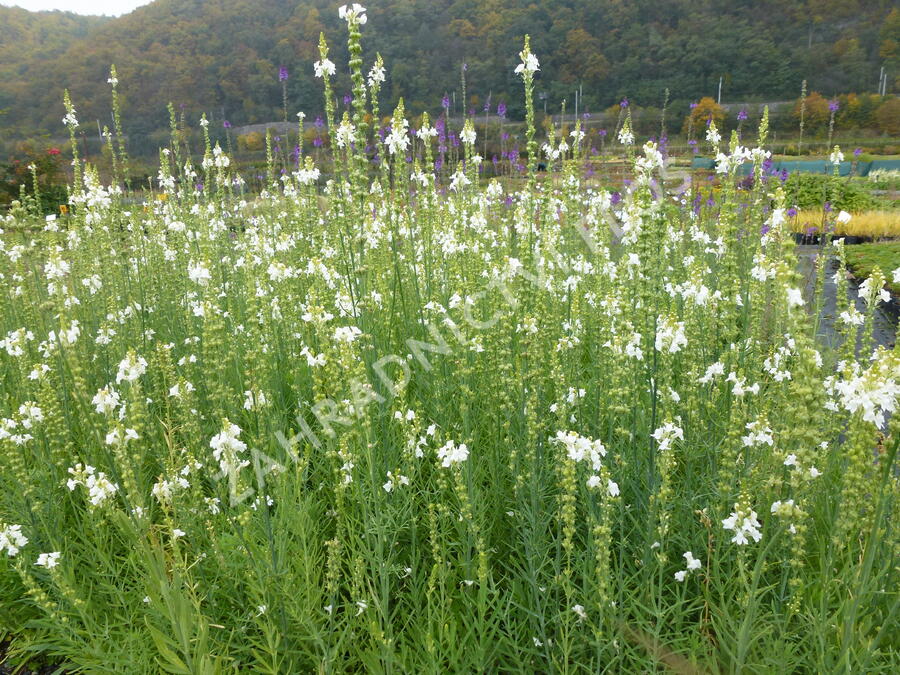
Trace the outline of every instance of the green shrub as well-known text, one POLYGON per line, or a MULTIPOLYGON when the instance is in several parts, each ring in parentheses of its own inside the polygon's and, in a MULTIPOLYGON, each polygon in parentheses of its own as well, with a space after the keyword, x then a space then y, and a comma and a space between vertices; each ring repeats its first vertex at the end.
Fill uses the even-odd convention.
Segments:
POLYGON ((797 173, 793 173, 789 176, 785 186, 787 195, 787 203, 802 209, 810 209, 821 208, 825 202, 831 203, 832 208, 853 212, 862 211, 876 207, 876 201, 865 187, 853 182, 835 176, 797 173))

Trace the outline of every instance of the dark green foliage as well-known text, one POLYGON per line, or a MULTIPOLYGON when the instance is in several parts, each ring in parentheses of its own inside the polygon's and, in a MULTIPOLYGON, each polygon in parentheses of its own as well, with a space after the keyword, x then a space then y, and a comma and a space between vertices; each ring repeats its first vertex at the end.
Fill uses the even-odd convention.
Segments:
POLYGON ((790 175, 785 185, 787 196, 787 203, 802 209, 820 209, 824 202, 829 202, 834 210, 845 210, 849 212, 857 212, 872 208, 876 205, 876 201, 864 187, 857 183, 839 177, 795 172, 790 175))
MULTIPOLYGON (((369 7, 369 22, 363 29, 364 61, 371 64, 376 50, 383 54, 389 76, 382 95, 382 110, 390 110, 402 95, 409 110, 437 109, 443 93, 455 94, 455 112, 482 107, 490 94, 492 107, 504 100, 512 117, 521 119, 522 111, 513 73, 516 50, 527 30, 541 63, 535 91, 545 92, 552 111, 566 98, 571 112, 576 88, 583 87, 580 110, 599 111, 625 97, 642 106, 661 106, 663 89, 671 89, 670 119, 682 120, 690 100, 714 94, 721 75, 726 100, 796 99, 802 78, 823 95, 874 89, 882 59, 900 39, 889 3, 841 2, 721 2, 582 0, 384 0, 369 7), (461 101, 459 69, 465 61, 468 101, 461 101)), ((322 108, 320 88, 311 71, 321 30, 332 44, 332 61, 347 62, 343 33, 333 0, 159 0, 121 18, 108 20, 53 13, 34 14, 0 6, 0 109, 8 109, 0 127, 26 135, 38 129, 61 133, 62 88, 69 85, 86 135, 109 120, 108 65, 118 65, 125 129, 136 136, 159 127, 169 100, 195 118, 203 111, 220 126, 224 118, 236 125, 280 119, 282 98, 277 68, 288 67, 287 108, 314 114, 322 108)), ((348 74, 339 71, 334 90, 339 99, 351 89, 348 74)), ((872 115, 869 110, 854 111, 853 116, 872 115)))

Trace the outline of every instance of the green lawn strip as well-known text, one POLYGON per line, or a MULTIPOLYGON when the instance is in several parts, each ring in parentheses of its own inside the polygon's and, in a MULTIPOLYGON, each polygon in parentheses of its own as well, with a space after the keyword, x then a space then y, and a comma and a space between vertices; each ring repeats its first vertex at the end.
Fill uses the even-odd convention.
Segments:
POLYGON ((850 268, 857 277, 864 278, 869 277, 876 266, 880 268, 887 278, 887 287, 895 294, 900 294, 900 283, 895 283, 893 279, 893 270, 900 268, 900 241, 892 241, 888 242, 861 244, 847 247, 847 261, 850 268))

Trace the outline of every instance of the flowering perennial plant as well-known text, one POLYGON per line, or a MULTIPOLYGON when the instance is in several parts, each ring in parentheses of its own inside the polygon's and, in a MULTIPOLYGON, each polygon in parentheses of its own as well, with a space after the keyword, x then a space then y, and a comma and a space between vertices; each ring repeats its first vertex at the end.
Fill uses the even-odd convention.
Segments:
MULTIPOLYGON (((757 149, 726 143, 712 123, 706 135, 718 155, 716 205, 693 208, 692 195, 668 191, 664 150, 654 142, 637 143, 626 100, 617 132, 632 180, 616 194, 588 183, 579 164, 590 138, 552 129, 543 151, 555 164, 539 175, 532 95, 540 64, 527 41, 515 69, 525 88, 527 166, 521 179, 482 181, 473 123, 423 117, 414 133, 401 103, 383 134, 370 126, 386 71, 380 59, 366 71, 360 41, 367 11, 356 3, 339 9, 350 35, 351 110, 337 117, 324 37, 314 69, 327 91, 318 135, 331 146, 296 152, 296 166, 280 175, 272 166, 261 194, 247 194, 227 153, 209 143, 202 164, 184 156, 178 143, 163 151, 154 193, 137 209, 138 194, 104 182, 76 155, 69 213, 51 226, 5 218, 0 236, 0 482, 0 636, 12 636, 11 655, 45 651, 69 670, 91 672, 650 672, 663 661, 709 672, 897 672, 897 524, 900 347, 872 348, 871 325, 886 276, 873 273, 856 307, 848 302, 841 244, 824 243, 819 252, 839 266, 836 340, 826 346, 817 337, 821 284, 810 293, 800 278, 780 182, 759 170, 751 188, 738 189, 737 165, 766 161, 765 122, 757 149)), ((66 123, 74 137, 75 109, 66 95, 66 123)))

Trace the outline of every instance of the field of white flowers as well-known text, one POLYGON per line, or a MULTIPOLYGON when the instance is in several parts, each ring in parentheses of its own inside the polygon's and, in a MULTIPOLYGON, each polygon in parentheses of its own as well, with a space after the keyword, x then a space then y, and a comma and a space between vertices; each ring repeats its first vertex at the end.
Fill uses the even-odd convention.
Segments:
MULTIPOLYGON (((849 305, 844 274, 837 274, 840 346, 825 349, 816 338, 826 259, 844 254, 839 240, 823 244, 812 294, 799 279, 780 181, 763 176, 765 121, 754 150, 709 134, 723 190, 715 202, 694 207, 690 196, 665 192, 665 159, 652 141, 637 149, 626 118, 620 137, 635 177, 620 200, 581 184, 579 133, 546 140, 558 155, 549 172, 539 175, 531 97, 539 60, 525 45, 519 69, 528 103, 528 173, 516 187, 478 180, 477 134, 467 122, 461 162, 435 177, 430 123, 411 133, 401 105, 385 140, 373 139, 385 160, 373 172, 363 150, 372 135, 364 120, 382 78, 377 66, 366 79, 358 55, 362 7, 348 10, 355 113, 333 120, 334 170, 327 181, 310 159, 258 196, 240 193, 227 155, 215 146, 196 167, 174 145, 162 153, 157 192, 142 207, 76 159, 70 214, 52 222, 6 222, 0 244, 0 553, 0 631, 14 660, 37 655, 77 672, 169 673, 429 672, 896 672, 900 668, 897 507, 900 351, 872 348, 872 318, 885 276, 875 273, 862 290, 868 313, 849 305), (755 164, 754 188, 738 190, 736 168, 747 159, 755 164)), ((320 73, 330 102, 332 65, 323 45, 320 73)))

